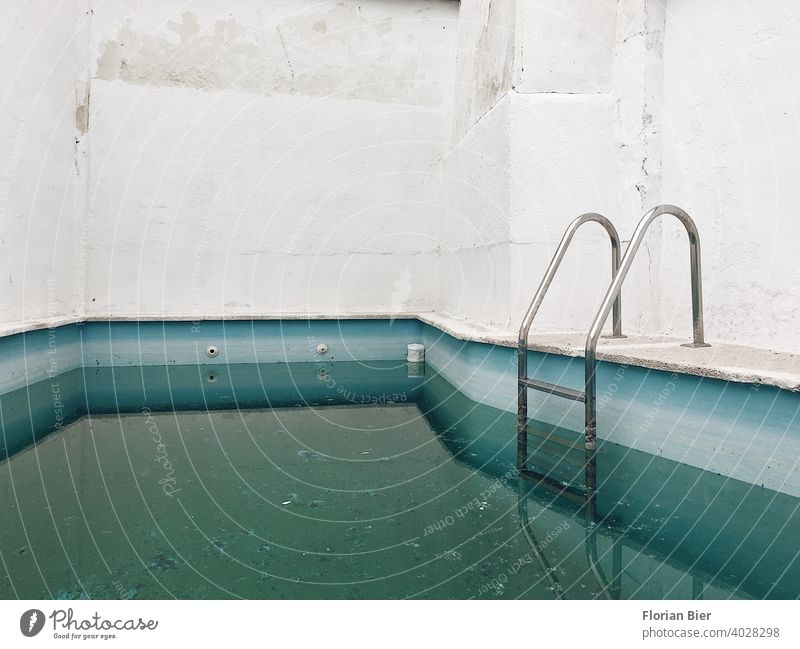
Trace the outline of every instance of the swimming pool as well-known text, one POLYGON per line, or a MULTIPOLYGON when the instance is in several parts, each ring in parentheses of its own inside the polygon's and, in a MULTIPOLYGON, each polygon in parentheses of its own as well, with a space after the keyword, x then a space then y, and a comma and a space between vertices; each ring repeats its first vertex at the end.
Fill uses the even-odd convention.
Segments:
MULTIPOLYGON (((598 455, 598 518, 588 522, 582 506, 517 475, 512 350, 455 340, 416 321, 228 323, 90 323, 3 339, 7 371, 0 407, 3 429, 0 548, 2 598, 649 598, 795 598, 800 594, 799 513, 790 472, 775 490, 748 479, 750 466, 721 458, 728 474, 702 468, 705 445, 692 446, 694 465, 648 451, 652 439, 681 441, 704 434, 709 445, 728 451, 749 431, 764 453, 796 442, 796 394, 611 365, 601 369, 598 395, 611 394, 601 412, 616 419, 614 403, 629 417, 638 398, 651 440, 626 446, 608 418, 598 455), (425 341, 429 359, 423 368, 401 361, 407 341, 425 341), (725 412, 744 395, 752 398, 745 414, 725 420, 709 411, 708 402, 725 412), (668 382, 674 385, 655 413, 652 407, 668 382), (315 350, 321 341, 329 347, 323 356, 315 350), (706 426, 690 430, 702 414, 706 426)), ((580 430, 565 407, 545 399, 532 412, 531 462, 565 485, 581 477, 580 430)), ((533 354, 540 372, 570 378, 574 360, 533 354)))

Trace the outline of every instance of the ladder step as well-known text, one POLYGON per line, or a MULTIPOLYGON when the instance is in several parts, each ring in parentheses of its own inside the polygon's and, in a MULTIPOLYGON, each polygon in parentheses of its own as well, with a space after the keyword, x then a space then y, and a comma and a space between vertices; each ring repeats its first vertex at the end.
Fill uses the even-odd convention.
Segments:
POLYGON ((578 505, 584 505, 586 502, 586 488, 578 485, 563 483, 545 474, 530 469, 524 468, 520 471, 520 475, 524 478, 536 481, 539 485, 556 494, 578 505))
POLYGON ((534 389, 545 392, 576 401, 585 402, 585 392, 545 382, 532 379, 525 379, 519 378, 519 384, 534 389))
POLYGON ((578 466, 583 466, 585 459, 585 453, 583 448, 565 447, 540 438, 529 435, 528 440, 528 451, 536 454, 541 453, 546 454, 560 461, 569 463, 578 466))

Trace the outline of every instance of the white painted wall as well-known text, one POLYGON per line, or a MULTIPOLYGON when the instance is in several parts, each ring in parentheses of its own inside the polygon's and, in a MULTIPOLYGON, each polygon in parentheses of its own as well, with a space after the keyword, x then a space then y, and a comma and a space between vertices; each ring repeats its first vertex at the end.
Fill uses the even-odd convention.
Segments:
POLYGON ((108 0, 95 6, 91 46, 91 118, 84 148, 91 169, 89 258, 92 265, 88 314, 223 314, 409 312, 429 309, 436 297, 438 246, 434 230, 441 204, 430 171, 449 142, 453 62, 458 5, 453 2, 384 0, 368 3, 252 0, 223 7, 213 0, 132 4, 124 0, 108 0))
MULTIPOLYGON (((703 235, 707 328, 711 336, 750 345, 800 352, 800 254, 800 218, 796 213, 800 155, 800 3, 779 1, 711 0, 700 3, 683 0, 670 0, 667 4, 666 37, 664 51, 664 122, 663 195, 676 197, 694 216, 703 235)), ((688 294, 685 244, 677 227, 666 232, 658 281, 662 297, 662 319, 669 323, 680 322, 685 332, 687 323, 679 318, 688 294)))
POLYGON ((2 285, 0 304, 0 323, 16 323, 75 313, 78 308, 76 303, 75 264, 77 245, 73 185, 75 178, 75 89, 77 40, 80 18, 73 3, 53 3, 46 0, 8 0, 0 4, 0 114, 0 242, 0 281, 2 285))
POLYGON ((609 93, 612 85, 613 57, 617 18, 617 2, 606 0, 540 0, 534 3, 520 0, 517 5, 517 57, 515 89, 523 93, 559 93, 576 94, 609 93))
POLYGON ((441 290, 434 309, 489 326, 502 326, 508 316, 509 284, 508 268, 509 264, 510 164, 510 108, 506 99, 511 86, 514 60, 515 0, 494 0, 491 4, 475 0, 463 0, 460 7, 455 76, 455 104, 453 108, 453 146, 444 153, 437 170, 440 183, 443 206, 439 225, 441 290))
MULTIPOLYGON (((0 309, 4 323, 62 314, 260 315, 289 312, 338 313, 439 311, 495 330, 515 328, 567 224, 583 211, 600 211, 614 219, 626 239, 645 209, 664 201, 684 206, 696 219, 703 239, 707 335, 711 339, 799 352, 800 268, 793 248, 800 226, 790 209, 800 147, 798 33, 800 8, 777 0, 600 0, 375 0, 371 2, 287 0, 129 2, 82 0, 62 5, 16 1, 3 4, 3 55, 0 130, 7 145, 0 159, 0 274, 7 287, 0 309)), ((690 334, 687 245, 677 223, 663 221, 648 236, 624 293, 625 325, 629 332, 690 334)), ((602 231, 589 225, 579 235, 537 323, 537 331, 585 330, 608 280, 609 247, 602 231)))
MULTIPOLYGON (((495 213, 482 201, 455 189, 446 194, 451 214, 443 218, 443 237, 460 241, 460 249, 444 258, 440 309, 488 326, 516 328, 568 222, 584 211, 599 211, 613 219, 626 240, 643 213, 660 202, 674 203, 687 209, 697 222, 703 244, 706 330, 708 339, 800 352, 800 267, 791 241, 798 240, 800 220, 791 215, 792 181, 798 168, 800 73, 797 39, 800 9, 781 2, 661 0, 541 0, 515 3, 512 84, 490 104, 462 98, 454 110, 456 142, 442 162, 442 175, 490 189, 495 213), (463 134, 459 128, 476 102, 484 116, 463 134), (451 234, 453 223, 468 223, 477 233, 471 242, 466 231, 451 234), (508 167, 506 177, 490 169, 495 160, 508 167)), ((691 336, 688 248, 685 233, 676 221, 656 222, 640 251, 624 291, 624 324, 628 332, 691 336)), ((596 226, 585 226, 556 280, 536 322, 536 331, 586 330, 609 279, 607 238, 596 226)), ((463 0, 463 13, 479 3, 463 0)), ((468 55, 457 59, 474 69, 468 55)), ((462 50, 475 46, 459 41, 462 50)))
MULTIPOLYGON (((479 10, 486 5, 476 0, 463 0, 458 54, 459 72, 465 67, 479 81, 454 109, 454 134, 458 137, 469 116, 473 123, 444 158, 441 168, 445 183, 448 210, 443 217, 442 239, 452 247, 442 262, 442 292, 438 307, 451 314, 495 328, 516 329, 567 225, 582 212, 599 211, 630 231, 642 210, 635 180, 623 190, 619 178, 625 171, 627 148, 639 144, 641 125, 641 106, 634 129, 619 126, 622 98, 628 89, 615 90, 616 78, 641 77, 626 70, 629 60, 618 56, 618 42, 630 35, 619 35, 617 3, 599 3, 586 0, 492 3, 493 13, 479 10), (513 40, 504 57, 487 58, 477 72, 472 53, 486 33, 513 40), (482 91, 487 77, 506 81, 491 103, 482 91), (478 29, 465 16, 474 17, 478 29)), ((610 278, 609 240, 599 226, 588 225, 580 232, 537 318, 536 331, 587 329, 610 278)), ((625 310, 628 329, 640 330, 647 310, 637 313, 634 307, 625 310)), ((638 278, 628 287, 633 298, 647 296, 647 283, 638 278)), ((639 25, 643 20, 635 15, 629 23, 639 25)), ((640 159, 634 171, 642 172, 640 159)))

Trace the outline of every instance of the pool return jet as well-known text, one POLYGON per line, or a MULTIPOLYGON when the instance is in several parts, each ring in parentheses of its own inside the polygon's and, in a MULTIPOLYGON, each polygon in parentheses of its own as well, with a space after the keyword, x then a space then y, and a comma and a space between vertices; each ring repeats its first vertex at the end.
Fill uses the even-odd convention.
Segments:
MULTIPOLYGON (((518 408, 517 467, 521 476, 537 480, 541 485, 585 504, 587 516, 593 523, 596 519, 596 493, 597 489, 596 448, 597 417, 596 408, 596 348, 606 321, 613 309, 613 325, 611 338, 623 338, 621 318, 621 289, 640 246, 652 221, 663 215, 673 215, 685 226, 689 240, 692 301, 693 342, 683 345, 689 347, 708 347, 704 340, 700 243, 698 231, 692 218, 681 208, 666 204, 655 207, 645 214, 638 224, 624 255, 620 258, 620 240, 617 230, 607 218, 597 213, 584 214, 575 219, 567 228, 526 313, 519 331, 517 359, 518 365, 518 408), (535 379, 528 376, 527 362, 529 334, 534 319, 576 231, 587 222, 595 222, 604 227, 611 241, 612 280, 589 330, 585 345, 585 382, 583 391, 535 379), (528 389, 534 389, 585 404, 584 449, 584 487, 563 483, 528 467, 528 389)), ((595 554, 589 553, 590 564, 596 565, 596 544, 586 544, 595 548, 595 554)))

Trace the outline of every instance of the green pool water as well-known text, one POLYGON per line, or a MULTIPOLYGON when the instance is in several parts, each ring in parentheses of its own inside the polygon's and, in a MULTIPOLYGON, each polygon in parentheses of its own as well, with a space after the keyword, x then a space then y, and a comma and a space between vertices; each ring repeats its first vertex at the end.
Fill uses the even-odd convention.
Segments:
MULTIPOLYGON (((54 378, 0 398, 7 458, 0 464, 0 597, 5 598, 654 598, 797 597, 800 592, 797 499, 611 444, 600 448, 598 518, 588 521, 583 509, 514 472, 515 415, 469 401, 433 371, 385 363, 347 363, 80 369, 57 377, 59 399, 68 417, 53 418, 54 378)), ((532 462, 565 483, 580 477, 579 454, 572 447, 578 434, 533 423, 532 462)))

